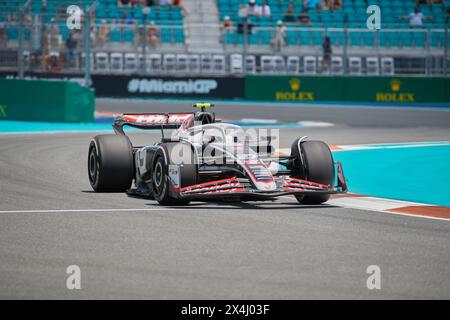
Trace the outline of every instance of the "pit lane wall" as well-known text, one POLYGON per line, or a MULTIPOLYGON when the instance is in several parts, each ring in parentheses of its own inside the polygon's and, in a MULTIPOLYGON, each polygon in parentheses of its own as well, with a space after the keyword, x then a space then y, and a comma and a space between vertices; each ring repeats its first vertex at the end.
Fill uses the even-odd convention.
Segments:
POLYGON ((0 77, 0 120, 17 120, 34 121, 57 122, 94 122, 95 95, 94 90, 83 87, 76 83, 59 81, 5 79, 0 77))
POLYGON ((245 99, 251 100, 303 102, 357 102, 380 103, 438 103, 450 102, 450 78, 408 77, 352 77, 342 76, 338 77, 318 76, 247 76, 245 80, 245 99))

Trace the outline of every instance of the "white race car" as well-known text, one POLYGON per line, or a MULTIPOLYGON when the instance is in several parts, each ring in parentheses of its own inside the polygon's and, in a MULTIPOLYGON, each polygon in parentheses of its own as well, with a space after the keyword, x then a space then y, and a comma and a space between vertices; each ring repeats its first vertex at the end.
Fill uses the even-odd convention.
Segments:
POLYGON ((200 103, 193 106, 202 109, 198 112, 180 113, 123 114, 116 116, 113 127, 116 134, 95 136, 89 145, 88 170, 90 184, 96 192, 126 192, 155 199, 162 205, 186 205, 193 200, 222 199, 241 201, 270 200, 283 195, 294 195, 301 204, 319 204, 327 202, 331 194, 346 193, 347 187, 341 164, 335 164, 328 145, 321 141, 310 141, 305 138, 298 138, 292 144, 290 156, 274 155, 271 144, 271 136, 257 141, 238 126, 221 122, 215 119, 215 113, 205 111, 213 104, 200 103), (162 136, 160 142, 147 146, 133 146, 123 129, 125 125, 146 130, 161 130, 162 136), (175 129, 169 139, 164 136, 165 129, 175 129))

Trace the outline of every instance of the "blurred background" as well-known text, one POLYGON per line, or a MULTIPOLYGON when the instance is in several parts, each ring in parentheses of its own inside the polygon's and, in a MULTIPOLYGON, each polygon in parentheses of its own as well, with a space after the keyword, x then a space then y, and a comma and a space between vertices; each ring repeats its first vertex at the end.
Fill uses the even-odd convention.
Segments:
POLYGON ((448 74, 448 17, 450 1, 380 0, 186 0, 97 0, 1 0, 0 5, 0 72, 22 77, 28 73, 80 74, 88 85, 92 74, 189 75, 247 75, 251 74, 294 75, 308 74, 373 76, 380 75, 401 75, 444 76, 448 74), (381 29, 371 30, 366 26, 369 15, 366 11, 369 5, 378 5, 381 10, 381 29), (77 5, 81 10, 78 28, 70 29, 68 25, 75 26, 67 7, 77 5))

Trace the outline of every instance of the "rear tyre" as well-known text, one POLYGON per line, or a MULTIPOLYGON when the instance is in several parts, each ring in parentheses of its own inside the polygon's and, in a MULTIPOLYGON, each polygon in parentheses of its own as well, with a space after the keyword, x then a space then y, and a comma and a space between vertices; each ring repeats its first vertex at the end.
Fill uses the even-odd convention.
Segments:
MULTIPOLYGON (((301 150, 298 149, 298 139, 293 144, 291 150, 291 155, 294 156, 294 169, 293 167, 294 176, 311 181, 327 185, 334 185, 334 161, 330 150, 327 144, 321 141, 309 141, 301 142, 300 145, 301 150)), ((296 196, 298 201, 303 204, 314 205, 321 204, 329 200, 330 196, 329 194, 310 194, 312 195, 296 196)))
POLYGON ((100 135, 93 138, 89 146, 88 163, 88 174, 90 183, 95 192, 123 192, 130 188, 132 183, 134 170, 133 167, 133 155, 131 143, 127 136, 109 135, 100 135))
MULTIPOLYGON (((169 155, 174 145, 167 145, 162 147, 165 152, 160 149, 156 152, 152 173, 152 180, 151 185, 154 197, 158 202, 160 204, 166 206, 184 206, 189 204, 191 200, 175 198, 171 195, 170 188, 171 186, 168 172, 168 168, 171 161, 169 155)), ((185 145, 183 149, 184 152, 190 152, 191 163, 184 163, 179 166, 180 174, 180 187, 184 187, 196 184, 198 175, 197 171, 197 167, 193 159, 193 152, 189 146, 185 145)))

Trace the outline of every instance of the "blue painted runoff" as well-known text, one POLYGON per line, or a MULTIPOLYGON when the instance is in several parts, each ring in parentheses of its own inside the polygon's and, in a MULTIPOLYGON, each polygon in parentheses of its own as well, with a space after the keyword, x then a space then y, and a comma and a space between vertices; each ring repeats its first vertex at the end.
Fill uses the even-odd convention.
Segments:
POLYGON ((42 122, 20 121, 16 121, 2 120, 0 123, 0 133, 36 133, 59 132, 72 132, 99 131, 112 131, 111 122, 107 123, 64 123, 42 122))
POLYGON ((377 197, 388 198, 444 206, 450 206, 450 146, 430 146, 428 147, 417 147, 362 150, 339 152, 333 152, 334 160, 342 162, 347 180, 350 192, 369 195, 377 197))

